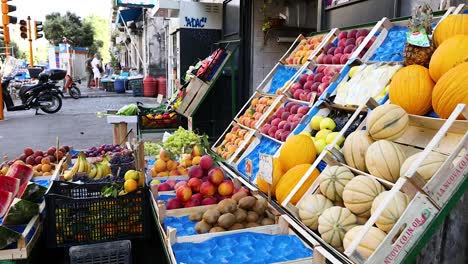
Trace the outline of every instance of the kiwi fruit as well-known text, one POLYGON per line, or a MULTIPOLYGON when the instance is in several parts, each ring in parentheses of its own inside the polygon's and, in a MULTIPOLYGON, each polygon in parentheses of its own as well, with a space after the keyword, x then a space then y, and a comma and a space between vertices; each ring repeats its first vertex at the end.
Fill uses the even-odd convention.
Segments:
POLYGON ((265 211, 268 207, 268 203, 266 199, 262 197, 261 197, 257 199, 257 200, 252 208, 253 211, 257 212, 257 214, 262 215, 266 212, 265 211))
POLYGON ((221 214, 217 209, 215 209, 211 208, 213 209, 208 209, 203 215, 203 219, 206 223, 211 224, 215 224, 218 220, 221 214))
POLYGON ((203 212, 197 211, 199 212, 192 212, 189 216, 189 220, 196 222, 197 222, 203 219, 203 212))
POLYGON ((210 229, 209 232, 212 233, 218 232, 222 232, 226 231, 224 228, 220 227, 214 227, 210 229))
POLYGON ((243 209, 248 210, 252 209, 252 208, 255 204, 257 199, 255 197, 251 196, 246 196, 248 197, 241 198, 239 201, 239 207, 243 209))
POLYGON ((256 212, 252 211, 249 211, 248 210, 246 219, 248 223, 253 222, 257 222, 259 218, 259 216, 256 212))
POLYGON ((211 225, 207 223, 203 220, 199 222, 195 225, 195 231, 200 234, 207 233, 212 227, 211 225))
POLYGON ((236 211, 237 209, 237 201, 233 199, 224 199, 218 204, 217 209, 219 212, 223 214, 228 213, 232 213, 236 211))
POLYGON ((265 218, 261 221, 261 225, 271 225, 275 224, 275 221, 273 219, 269 218, 265 218))
POLYGON ((244 192, 244 191, 240 191, 236 193, 232 196, 232 199, 236 200, 238 203, 240 200, 241 199, 248 196, 247 193, 244 192))
POLYGON ((256 227, 260 226, 258 223, 254 222, 251 222, 247 223, 245 227, 247 228, 256 227))
POLYGON ((247 212, 243 209, 239 208, 234 212, 234 216, 236 217, 236 222, 239 223, 243 222, 245 221, 247 217, 247 212))
POLYGON ((239 223, 236 223, 230 227, 229 230, 238 230, 243 229, 245 228, 243 224, 239 223))
POLYGON ((236 221, 236 217, 231 213, 226 213, 222 215, 221 215, 218 220, 218 225, 223 228, 227 229, 231 227, 236 221))

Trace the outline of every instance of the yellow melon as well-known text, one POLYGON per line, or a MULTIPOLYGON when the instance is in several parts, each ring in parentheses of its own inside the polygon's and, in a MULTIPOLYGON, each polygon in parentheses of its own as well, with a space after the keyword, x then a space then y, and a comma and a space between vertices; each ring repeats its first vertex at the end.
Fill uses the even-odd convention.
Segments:
MULTIPOLYGON (((283 175, 284 174, 281 167, 281 162, 280 164, 279 158, 274 158, 273 161, 273 183, 270 188, 271 195, 275 197, 276 191, 276 187, 278 183, 283 175)), ((262 179, 258 177, 256 179, 258 188, 263 192, 267 194, 268 192, 268 183, 266 182, 262 179)))
MULTIPOLYGON (((277 185, 276 190, 276 197, 280 205, 284 201, 292 190, 298 183, 305 174, 311 165, 309 164, 300 164, 287 171, 281 178, 277 185)), ((295 205, 309 188, 315 180, 316 180, 320 173, 317 169, 314 169, 310 176, 307 179, 292 198, 289 202, 295 205)))
POLYGON ((288 138, 281 148, 279 157, 281 165, 283 171, 287 171, 297 165, 306 163, 311 164, 315 161, 316 155, 316 151, 314 143, 310 136, 302 135, 299 134, 288 138))

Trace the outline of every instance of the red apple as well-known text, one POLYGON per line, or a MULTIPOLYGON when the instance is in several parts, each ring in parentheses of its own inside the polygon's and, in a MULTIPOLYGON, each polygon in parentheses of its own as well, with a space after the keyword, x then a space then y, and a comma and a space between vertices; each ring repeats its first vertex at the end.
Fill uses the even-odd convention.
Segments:
POLYGON ((273 115, 269 117, 267 121, 267 123, 271 123, 274 119, 278 118, 280 116, 274 115, 273 115))
POLYGON ((208 174, 208 180, 212 183, 217 186, 218 185, 223 182, 225 176, 224 171, 220 168, 219 167, 217 168, 211 169, 208 174))
POLYGON ((202 178, 204 173, 202 168, 198 165, 194 166, 193 166, 188 169, 188 176, 191 178, 195 177, 196 178, 202 178))
POLYGON ((325 60, 324 58, 324 63, 327 64, 332 64, 333 55, 326 55, 325 60))
POLYGON ((343 54, 344 48, 343 47, 339 47, 337 48, 336 48, 333 55, 342 54, 343 54))
POLYGON ((329 49, 333 47, 335 47, 333 43, 329 43, 325 45, 323 49, 324 52, 328 52, 329 49))
POLYGON ((304 85, 304 90, 310 90, 312 85, 313 85, 313 81, 307 81, 304 85))
POLYGON ((43 158, 42 156, 39 156, 35 157, 35 163, 37 164, 41 164, 41 162, 43 158))
MULTIPOLYGON (((283 112, 281 116, 281 119, 280 121, 279 119, 276 125, 277 126, 281 120, 288 120, 287 119, 290 114, 290 112, 283 112)), ((302 92, 301 93, 302 95, 302 92)))
POLYGON ((346 45, 346 41, 348 40, 344 39, 340 39, 342 40, 339 40, 338 45, 338 47, 345 47, 346 45))
POLYGON ((233 182, 229 180, 224 180, 218 187, 218 193, 221 195, 225 196, 232 195, 232 194, 234 190, 234 186, 233 182))
POLYGON ((321 53, 323 54, 321 54, 316 58, 318 59, 316 59, 318 64, 323 64, 324 62, 325 54, 321 53))
POLYGON ((170 198, 167 203, 166 208, 169 210, 174 209, 178 209, 183 207, 183 204, 176 198, 170 198))
POLYGON ((188 208, 193 207, 200 206, 201 202, 201 201, 197 199, 192 197, 193 198, 191 198, 187 201, 185 202, 184 207, 184 208, 188 208))
POLYGON ((319 86, 318 91, 319 95, 323 94, 323 93, 328 87, 329 84, 323 83, 319 86))
POLYGON ((329 49, 327 53, 327 55, 333 55, 336 49, 336 47, 333 47, 329 49))
POLYGON ((358 37, 357 37, 355 45, 358 46, 360 46, 363 41, 364 41, 365 37, 366 36, 360 36, 358 37))
POLYGON ((291 107, 291 112, 292 114, 296 114, 300 106, 298 105, 293 105, 295 106, 291 107))
POLYGON ((350 54, 352 53, 355 46, 356 45, 350 45, 346 46, 343 52, 345 54, 350 54))
MULTIPOLYGON (((290 115, 286 121, 290 123, 294 121, 293 120, 294 115, 290 115)), ((286 128, 286 125, 285 126, 286 128)))
POLYGON ((26 156, 30 156, 34 154, 34 151, 30 148, 26 148, 24 149, 24 153, 26 156))
POLYGON ((197 194, 193 194, 191 198, 191 199, 195 199, 199 200, 200 204, 203 199, 203 195, 200 193, 195 193, 197 194))
POLYGON ((322 83, 330 83, 330 82, 332 78, 332 76, 328 75, 324 76, 322 79, 322 83))
POLYGON ((291 86, 291 90, 292 90, 295 89, 293 90, 302 89, 302 84, 297 82, 295 83, 291 86))
POLYGON ((358 32, 356 34, 356 38, 361 37, 359 36, 363 36, 365 37, 369 34, 369 30, 365 29, 360 29, 362 30, 358 30, 358 32))
POLYGON ((202 169, 209 170, 213 165, 213 160, 210 155, 205 155, 201 157, 200 162, 200 166, 202 169))
POLYGON ((340 64, 340 59, 342 54, 337 54, 337 55, 333 57, 332 62, 334 64, 340 64))
POLYGON ((274 138, 278 140, 282 139, 281 138, 281 133, 284 132, 284 129, 278 129, 275 134, 274 138))
POLYGON ((301 89, 299 89, 295 91, 293 95, 293 96, 295 99, 299 99, 300 94, 304 91, 301 89))
POLYGON ((317 90, 318 86, 322 83, 320 82, 316 82, 312 85, 311 90, 313 92, 317 92, 317 90))
POLYGON ((266 134, 268 134, 268 131, 270 127, 270 124, 266 124, 262 127, 261 132, 261 133, 266 134))
POLYGON ((51 162, 55 162, 56 160, 55 156, 48 156, 48 157, 50 161, 51 162))
POLYGON ((348 37, 348 33, 345 31, 343 31, 339 33, 338 38, 339 40, 344 39, 346 39, 348 37))
POLYGON ((170 185, 169 186, 172 188, 170 189, 174 189, 175 186, 177 182, 174 180, 167 180, 166 183, 170 185))
POLYGON ((18 158, 18 159, 23 161, 24 163, 26 161, 27 155, 25 154, 21 154, 18 158))
POLYGON ((315 76, 313 73, 309 75, 307 81, 313 81, 315 77, 315 76))
POLYGON ((276 127, 278 126, 271 126, 268 132, 268 134, 270 137, 274 137, 275 134, 278 128, 276 127))
POLYGON ((291 131, 295 131, 293 130, 298 126, 299 122, 300 121, 296 121, 292 123, 291 126, 291 131))
POLYGON ((284 120, 280 122, 278 126, 278 129, 283 129, 285 124, 288 122, 286 121, 284 121, 284 120))
MULTIPOLYGON (((281 118, 278 118, 274 119, 271 123, 272 126, 278 126, 279 124, 282 120, 281 118)), ((285 113, 289 113, 287 112, 283 112, 282 117, 285 113)))
POLYGON ((295 104, 292 102, 287 102, 284 107, 285 111, 286 112, 290 112, 291 107, 295 104))
POLYGON ((323 73, 319 73, 315 75, 314 82, 320 82, 324 75, 323 73))
POLYGON ((201 205, 210 205, 217 204, 217 199, 212 197, 206 197, 208 198, 204 198, 201 203, 201 205))
POLYGON ((39 151, 35 151, 33 155, 35 157, 41 157, 45 154, 43 152, 38 150, 39 151))
POLYGON ((180 201, 184 202, 188 201, 191 197, 192 195, 192 191, 190 187, 186 186, 181 186, 183 187, 179 187, 176 191, 176 196, 180 201))
POLYGON ((327 66, 321 65, 319 65, 316 69, 316 73, 322 73, 326 67, 327 66))
POLYGON ((284 111, 285 113, 285 108, 284 107, 280 107, 277 112, 276 115, 277 116, 281 116, 284 111))
POLYGON ((47 154, 50 155, 55 155, 56 153, 56 148, 55 147, 51 147, 47 150, 47 154))
POLYGON ((312 92, 310 92, 308 93, 306 98, 307 102, 310 102, 312 96, 312 92))
POLYGON ((291 131, 291 122, 287 122, 284 127, 284 129, 283 127, 284 131, 291 131))
POLYGON ((345 45, 346 46, 350 45, 354 45, 356 43, 356 39, 354 38, 350 38, 346 40, 345 45))
POLYGON ((299 78, 299 83, 303 85, 307 80, 308 76, 308 74, 302 74, 299 78))
POLYGON ((341 56, 340 60, 340 64, 346 64, 346 63, 349 59, 351 56, 351 54, 345 54, 341 56))
POLYGON ((286 140, 290 133, 290 131, 284 131, 281 136, 281 141, 286 141, 286 140))
POLYGON ((306 101, 307 99, 307 94, 308 93, 304 92, 300 94, 300 98, 298 98, 302 101, 306 101))
POLYGON ((179 181, 181 182, 177 182, 174 186, 174 190, 176 190, 180 187, 187 186, 187 181, 179 181))
POLYGON ((295 115, 294 116, 293 121, 296 122, 302 121, 301 120, 304 115, 299 113, 295 115))
POLYGON ((167 183, 163 183, 158 186, 158 192, 171 191, 172 189, 170 185, 166 182, 167 183))
POLYGON ((302 106, 298 109, 298 113, 300 114, 305 115, 308 113, 309 109, 309 107, 307 106, 302 106))
POLYGON ((203 182, 200 188, 200 193, 204 196, 213 196, 216 192, 216 186, 211 183, 212 182, 207 181, 205 182, 203 182))
POLYGON ((188 182, 188 184, 187 184, 191 189, 193 193, 198 193, 200 191, 200 187, 202 183, 202 180, 198 178, 191 178, 188 182))
POLYGON ((356 36, 358 32, 358 30, 354 29, 350 31, 349 31, 347 35, 348 40, 350 38, 356 38, 356 36))
POLYGON ((365 47, 366 49, 370 49, 371 47, 374 43, 376 39, 375 37, 372 37, 370 41, 367 43, 365 47))
POLYGON ((310 93, 311 91, 311 89, 305 89, 304 92, 306 94, 310 93))

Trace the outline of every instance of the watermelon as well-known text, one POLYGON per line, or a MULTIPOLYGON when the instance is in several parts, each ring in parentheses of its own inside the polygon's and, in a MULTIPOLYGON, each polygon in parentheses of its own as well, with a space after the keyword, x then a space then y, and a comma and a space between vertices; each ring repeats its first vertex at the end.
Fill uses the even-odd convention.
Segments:
POLYGON ((33 175, 33 169, 22 161, 16 161, 9 169, 6 176, 14 177, 20 179, 20 188, 16 196, 17 197, 21 197, 23 194, 26 188, 28 183, 32 177, 33 175))
POLYGON ((38 204, 24 200, 16 198, 15 197, 10 207, 3 220, 3 225, 16 225, 27 224, 31 219, 33 217, 39 213, 39 208, 38 204))
POLYGON ((27 186, 26 190, 25 191, 21 197, 21 199, 36 203, 40 203, 41 202, 43 197, 47 190, 47 188, 34 182, 30 182, 27 186))
POLYGON ((3 217, 8 210, 9 207, 14 197, 12 193, 7 191, 1 190, 0 191, 0 217, 3 217))
POLYGON ((21 236, 21 234, 6 227, 0 226, 0 249, 3 249, 13 243, 17 242, 17 241, 21 236))
POLYGON ((0 190, 2 190, 13 193, 13 196, 16 196, 17 192, 18 193, 20 185, 20 179, 14 177, 4 176, 0 176, 0 190))

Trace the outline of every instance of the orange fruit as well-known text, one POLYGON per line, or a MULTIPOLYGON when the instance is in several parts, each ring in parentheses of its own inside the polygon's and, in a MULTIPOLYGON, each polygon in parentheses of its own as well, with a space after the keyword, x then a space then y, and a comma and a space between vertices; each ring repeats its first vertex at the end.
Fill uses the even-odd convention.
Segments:
POLYGON ((160 159, 166 162, 171 159, 171 155, 169 151, 165 150, 162 150, 160 153, 160 159))
POLYGON ((160 172, 156 175, 159 177, 164 177, 169 176, 169 171, 163 171, 161 172, 160 172))
POLYGON ((200 161, 201 157, 199 156, 195 156, 194 158, 193 156, 192 163, 191 161, 192 165, 199 165, 200 163, 200 161))
POLYGON ((51 170, 52 169, 50 164, 43 164, 41 170, 44 172, 50 172, 51 170))
POLYGON ((46 157, 47 158, 42 158, 41 163, 41 164, 45 165, 43 164, 50 164, 50 159, 46 157))
POLYGON ((154 168, 156 172, 160 172, 165 171, 167 167, 166 162, 161 159, 159 159, 155 162, 154 167, 154 168))
POLYGON ((134 179, 129 179, 125 181, 124 185, 124 189, 126 193, 129 193, 134 191, 137 190, 138 186, 137 180, 136 182, 134 179))

